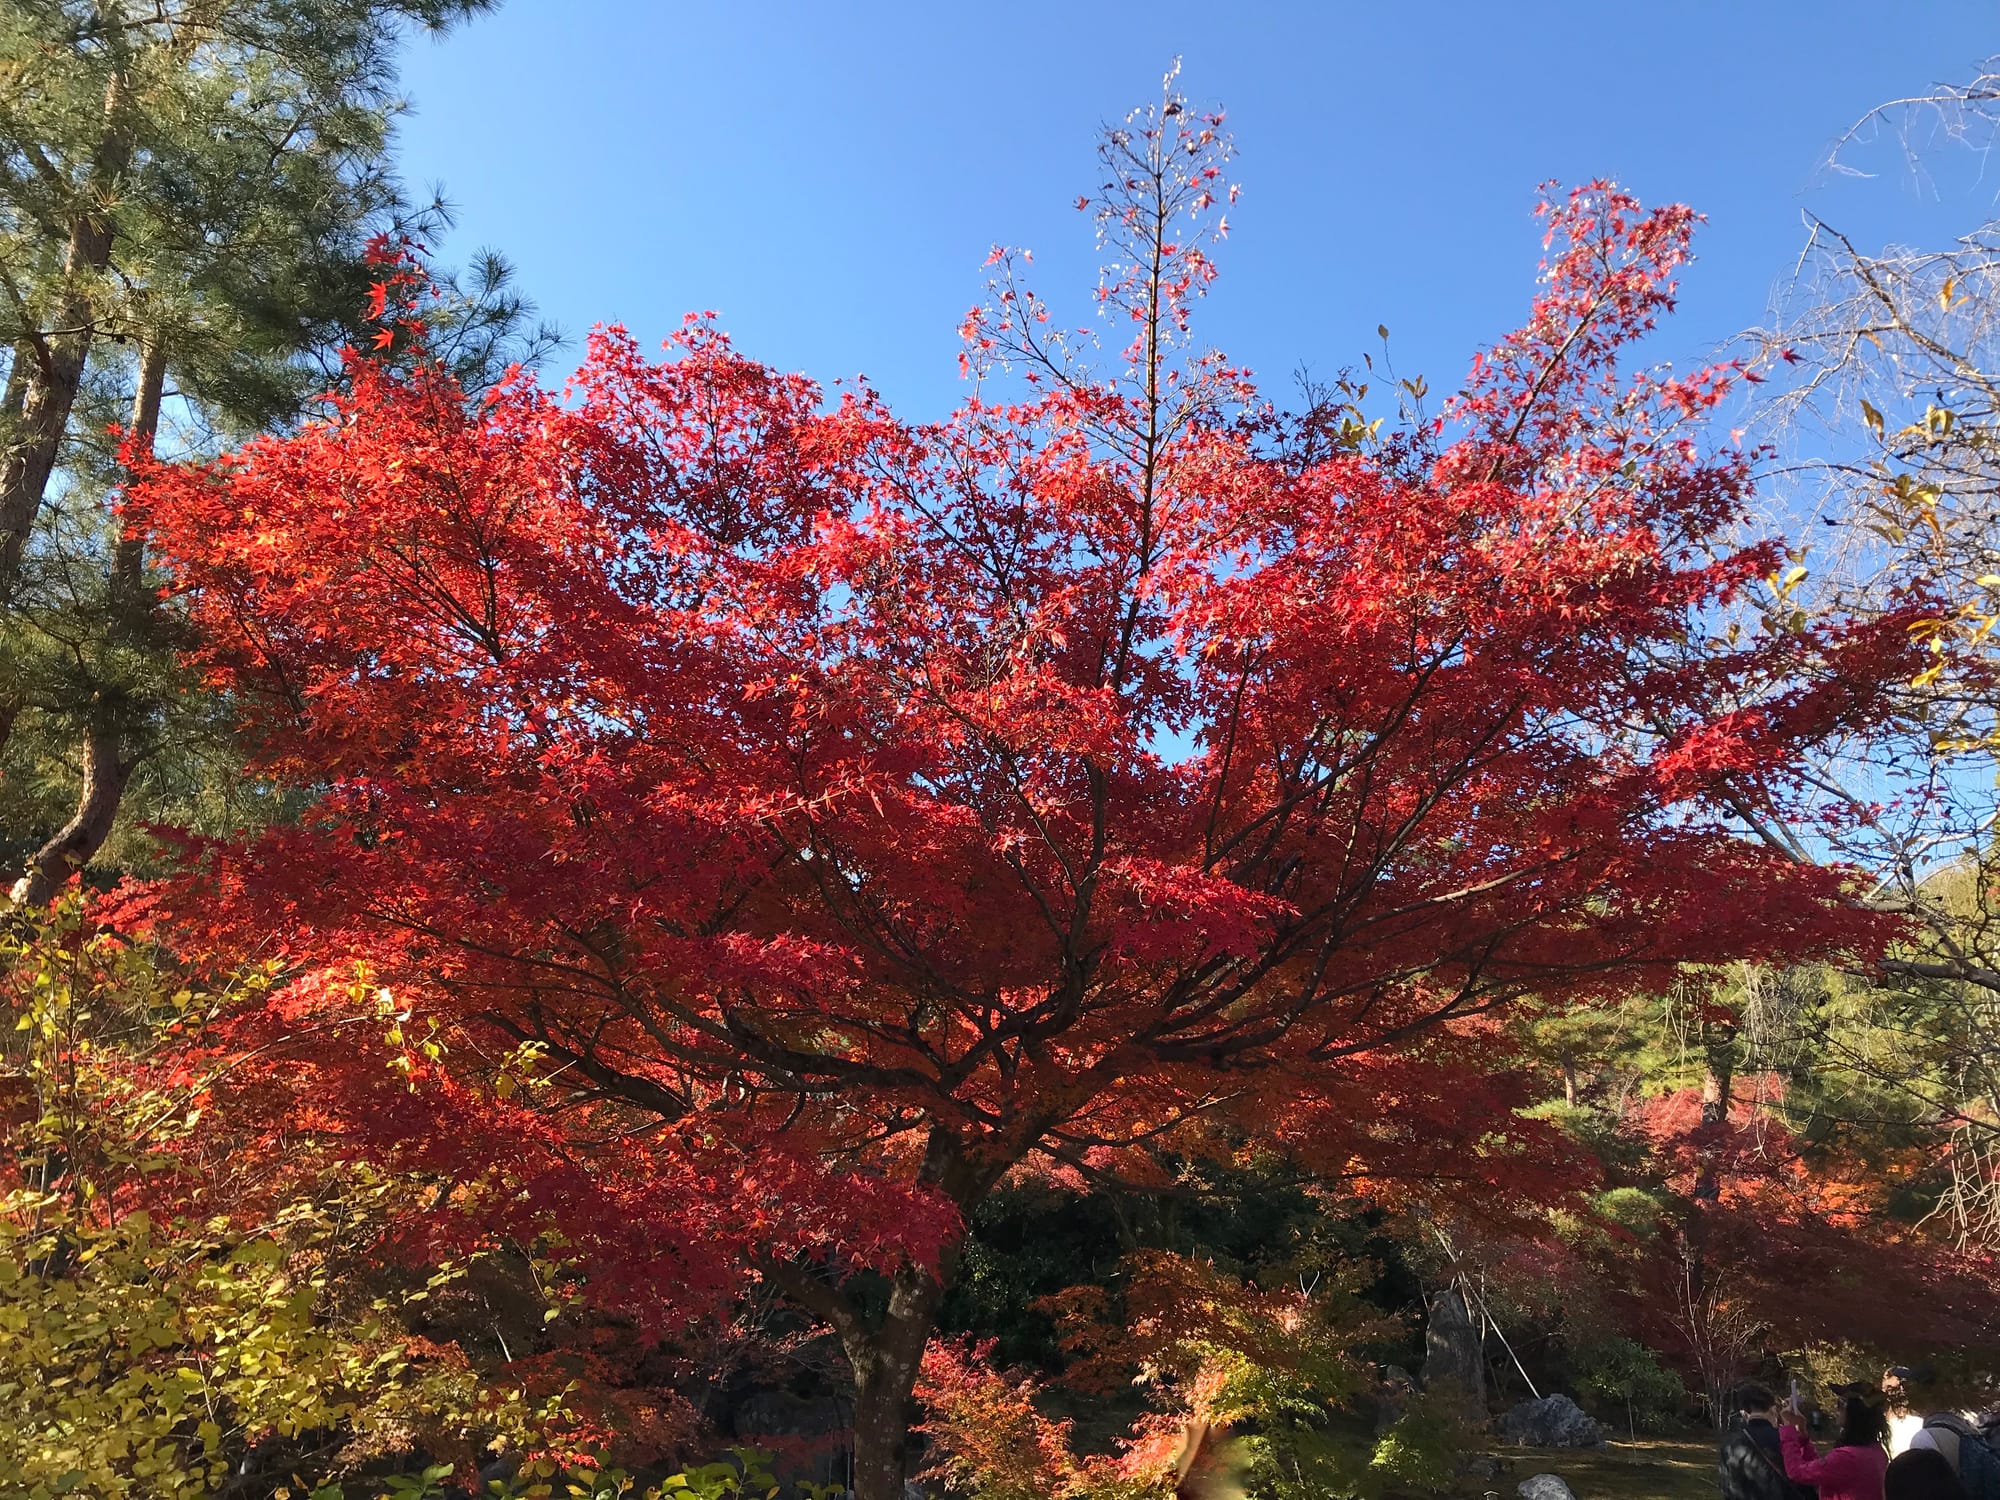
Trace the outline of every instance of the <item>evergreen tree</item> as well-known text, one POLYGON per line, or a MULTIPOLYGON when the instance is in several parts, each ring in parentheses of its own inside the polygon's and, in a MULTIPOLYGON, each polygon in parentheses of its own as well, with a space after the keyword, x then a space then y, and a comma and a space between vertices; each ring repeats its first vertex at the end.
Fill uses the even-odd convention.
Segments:
MULTIPOLYGON (((37 903, 101 850, 135 778, 156 820, 239 822, 227 745, 208 730, 209 705, 169 670, 173 625, 156 610, 140 544, 124 535, 109 499, 122 479, 120 441, 193 450, 288 422, 340 376, 340 350, 358 336, 371 278, 366 249, 377 234, 420 239, 446 227, 444 205, 412 203, 392 169, 396 48, 410 29, 438 31, 491 6, 478 0, 0 0, 0 349, 7 350, 0 436, 0 867, 20 871, 13 899, 37 903)), ((510 288, 505 263, 489 255, 446 303, 454 359, 475 383, 552 340, 510 288)))

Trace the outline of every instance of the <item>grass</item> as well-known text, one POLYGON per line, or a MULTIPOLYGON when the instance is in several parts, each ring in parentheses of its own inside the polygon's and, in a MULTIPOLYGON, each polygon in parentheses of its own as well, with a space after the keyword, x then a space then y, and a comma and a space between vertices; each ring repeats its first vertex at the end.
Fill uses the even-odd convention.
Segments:
POLYGON ((1530 1475, 1549 1472, 1565 1479, 1579 1500, 1711 1500, 1718 1494, 1716 1443, 1705 1435, 1699 1438, 1683 1437, 1616 1440, 1599 1450, 1570 1450, 1501 1446, 1490 1451, 1507 1464, 1497 1480, 1471 1481, 1464 1493, 1474 1497, 1496 1492, 1504 1500, 1513 1500, 1518 1484, 1530 1475))

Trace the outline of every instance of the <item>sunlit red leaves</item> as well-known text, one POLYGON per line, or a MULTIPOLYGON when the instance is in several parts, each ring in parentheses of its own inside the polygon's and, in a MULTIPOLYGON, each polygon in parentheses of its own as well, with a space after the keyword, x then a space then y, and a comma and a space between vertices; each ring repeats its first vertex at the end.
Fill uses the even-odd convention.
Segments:
MULTIPOLYGON (((1520 1124, 1492 1011, 1521 995, 1585 1006, 1663 982, 1684 962, 1805 956, 1883 940, 1833 876, 1758 851, 1731 828, 1739 793, 1782 798, 1800 745, 1871 714, 1901 667, 1896 629, 1752 640, 1692 659, 1680 649, 1705 613, 1770 566, 1766 550, 1706 554, 1748 487, 1744 463, 1687 435, 1727 378, 1622 376, 1616 358, 1668 306, 1692 221, 1595 187, 1552 212, 1549 283, 1527 327, 1483 359, 1432 464, 1274 452, 1241 373, 1155 338, 1137 354, 1144 378, 1090 376, 1040 336, 1039 306, 1014 289, 976 326, 1047 377, 1012 405, 977 396, 945 423, 904 423, 865 389, 839 398, 744 358, 702 318, 655 364, 615 330, 595 336, 566 401, 520 380, 474 402, 432 366, 357 365, 326 419, 201 471, 154 467, 131 498, 202 637, 196 660, 250 719, 260 775, 311 798, 306 817, 256 840, 208 847, 174 905, 207 942, 275 942, 306 973, 369 968, 449 1040, 409 1076, 307 1044, 270 1089, 319 1099, 311 1127, 462 1159, 477 1141, 527 1210, 560 1219, 607 1264, 651 1267, 658 1242, 722 1269, 757 1240, 851 1261, 936 1253, 958 1202, 1030 1159, 1106 1175, 1143 1170, 1157 1142, 1213 1148, 1225 1126, 1380 1192, 1451 1170, 1509 1214, 1552 1184, 1546 1141, 1520 1124), (536 1089, 497 1099, 496 1057, 530 1042, 536 1089)), ((1110 301, 1172 333, 1213 269, 1202 249, 1114 184, 1106 233, 1154 235, 1166 273, 1116 272, 1110 301)), ((1222 146, 1214 121, 1163 114, 1112 152, 1192 139, 1185 210, 1206 213, 1222 146)), ((273 1000, 272 1022, 300 1019, 325 997, 307 977, 273 1000)), ((658 1292, 657 1274, 606 1272, 600 1286, 658 1292)))

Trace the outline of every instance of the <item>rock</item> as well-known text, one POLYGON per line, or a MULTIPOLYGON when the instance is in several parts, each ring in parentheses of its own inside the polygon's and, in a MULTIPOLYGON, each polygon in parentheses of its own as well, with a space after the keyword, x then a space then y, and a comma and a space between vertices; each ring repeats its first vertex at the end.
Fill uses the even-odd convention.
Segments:
POLYGON ((1402 1418, 1410 1398, 1417 1388, 1415 1380, 1407 1371, 1396 1365, 1383 1366, 1374 1392, 1374 1432, 1377 1437, 1382 1436, 1402 1418))
POLYGON ((518 1452, 504 1454, 480 1467, 477 1474, 483 1484, 489 1484, 504 1489, 506 1481, 512 1480, 522 1467, 522 1461, 518 1452))
POLYGON ((1522 1481, 1517 1488, 1517 1494, 1524 1500, 1576 1500, 1574 1493, 1563 1479, 1553 1474, 1541 1473, 1532 1476, 1522 1481))
POLYGON ((1500 1461, 1490 1456, 1474 1456, 1463 1465, 1463 1477, 1481 1481, 1497 1479, 1501 1471, 1500 1461))
POLYGON ((1528 1446, 1562 1448, 1586 1448, 1603 1446, 1605 1440, 1602 1429, 1567 1396, 1558 1393, 1540 1399, 1520 1402, 1499 1419, 1498 1430, 1503 1439, 1528 1446))
POLYGON ((1436 1293, 1430 1303, 1426 1329, 1426 1357, 1423 1372, 1425 1392, 1459 1398, 1472 1416, 1483 1417, 1485 1410, 1484 1371, 1480 1337, 1471 1320, 1462 1296, 1455 1288, 1436 1293))

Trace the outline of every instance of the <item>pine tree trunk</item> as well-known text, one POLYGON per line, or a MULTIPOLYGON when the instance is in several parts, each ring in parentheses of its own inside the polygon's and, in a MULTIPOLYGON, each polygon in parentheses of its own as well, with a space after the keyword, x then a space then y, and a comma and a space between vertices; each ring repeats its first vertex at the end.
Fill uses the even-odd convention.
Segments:
MULTIPOLYGON (((136 760, 126 738, 126 730, 107 714, 87 730, 82 754, 83 776, 77 809, 70 820, 33 855, 9 894, 16 905, 45 905, 99 851, 111 832, 136 760)), ((144 583, 144 548, 141 539, 127 532, 121 522, 114 540, 111 583, 112 631, 140 630, 152 614, 144 583)), ((142 345, 139 376, 130 425, 131 441, 140 452, 149 452, 156 434, 163 397, 166 357, 162 342, 151 338, 142 345)))
POLYGON ((91 284, 109 267, 115 231, 108 209, 115 196, 117 181, 131 165, 133 145, 127 116, 129 101, 126 77, 122 70, 113 73, 105 98, 106 131, 85 186, 86 204, 73 219, 64 259, 64 293, 57 302, 53 329, 24 335, 16 360, 25 352, 27 368, 17 416, 0 447, 0 605, 12 599, 18 585, 21 562, 62 447, 94 337, 97 314, 91 284))
POLYGON ((32 856, 23 875, 15 883, 10 894, 16 905, 44 905, 58 893, 65 882, 97 852, 109 834, 133 766, 123 756, 121 737, 110 728, 92 728, 86 735, 83 750, 83 783, 77 810, 68 823, 32 856))
MULTIPOLYGON (((163 399, 166 368, 165 344, 157 337, 149 337, 141 344, 138 382, 128 429, 129 438, 137 455, 150 455, 157 433, 163 399)), ((144 540, 127 528, 121 516, 117 524, 113 558, 113 579, 116 608, 149 617, 152 603, 144 588, 144 540)))
MULTIPOLYGON (((16 430, 22 413, 33 352, 25 342, 14 348, 4 393, 0 393, 0 453, 10 451, 12 436, 16 430)), ((23 706, 19 689, 10 672, 7 683, 0 684, 0 753, 4 750, 23 706)), ((0 589, 0 604, 5 604, 5 591, 0 589)))

